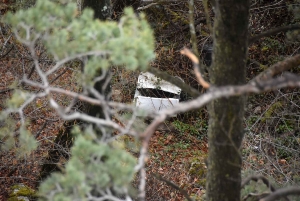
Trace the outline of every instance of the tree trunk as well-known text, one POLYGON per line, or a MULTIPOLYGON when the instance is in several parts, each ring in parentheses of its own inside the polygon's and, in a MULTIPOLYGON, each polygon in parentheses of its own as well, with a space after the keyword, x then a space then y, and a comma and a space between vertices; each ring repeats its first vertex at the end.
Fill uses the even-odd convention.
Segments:
POLYGON ((94 12, 94 18, 102 20, 105 20, 111 16, 112 11, 111 0, 82 0, 82 7, 83 9, 88 7, 92 9, 94 12))
MULTIPOLYGON (((94 0, 82 0, 82 7, 83 9, 87 8, 91 8, 94 12, 94 17, 95 19, 106 20, 106 19, 111 17, 111 11, 112 9, 111 0, 102 0, 98 1, 94 0)), ((94 85, 94 87, 100 94, 104 94, 106 98, 110 98, 106 95, 110 94, 111 90, 110 83, 106 83, 109 75, 108 71, 104 79, 98 82, 94 85)), ((94 117, 98 117, 102 119, 106 118, 105 117, 103 110, 101 106, 93 105, 89 105, 85 108, 88 108, 87 114, 94 117)), ((99 77, 102 73, 102 71, 99 71, 99 77)), ((98 132, 100 136, 101 135, 101 131, 96 131, 98 132)), ((93 95, 89 94, 90 97, 93 97, 93 95)))
POLYGON ((116 0, 114 1, 113 10, 114 13, 113 18, 114 20, 118 20, 122 14, 125 7, 132 6, 135 11, 140 5, 141 4, 141 0, 116 0))
MULTIPOLYGON (((244 97, 234 97, 232 98, 223 98, 212 102, 209 106, 209 111, 210 115, 208 137, 209 150, 208 161, 207 190, 207 200, 212 201, 240 201, 241 174, 242 158, 241 159, 240 148, 244 131, 243 127, 244 105, 244 97)), ((212 69, 210 75, 211 79, 211 83, 217 86, 232 85, 239 85, 245 83, 246 67, 248 26, 249 10, 249 0, 229 0, 225 1, 219 0, 215 0, 215 6, 214 39, 213 60, 212 69)))
MULTIPOLYGON (((67 161, 69 157, 68 151, 73 144, 73 137, 71 133, 72 126, 83 123, 77 120, 71 120, 73 121, 68 121, 64 123, 63 128, 59 132, 54 141, 55 147, 57 147, 53 150, 49 151, 46 161, 49 161, 42 165, 40 175, 40 181, 42 181, 46 178, 53 172, 60 171, 63 164, 59 161, 67 161)), ((98 19, 104 20, 109 17, 111 12, 111 7, 110 0, 103 0, 99 1, 91 0, 83 0, 82 4, 84 8, 88 7, 94 10, 94 17, 98 19)), ((95 105, 84 104, 83 108, 88 111, 86 111, 88 115, 101 118, 105 118, 103 112, 102 107, 95 105)), ((94 87, 98 92, 102 94, 106 94, 106 95, 110 93, 110 84, 107 84, 105 88, 102 88, 106 82, 106 78, 104 80, 97 82, 94 87)), ((82 107, 75 104, 74 108, 82 107)), ((98 130, 100 136, 102 131, 98 130)), ((80 106, 81 104, 78 102, 80 106)))

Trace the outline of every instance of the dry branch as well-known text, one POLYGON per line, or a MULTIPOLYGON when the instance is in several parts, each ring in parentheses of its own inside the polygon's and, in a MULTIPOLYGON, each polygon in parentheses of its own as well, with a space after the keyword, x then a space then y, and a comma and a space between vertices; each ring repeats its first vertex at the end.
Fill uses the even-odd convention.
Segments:
POLYGON ((188 201, 193 201, 193 200, 184 189, 181 188, 172 182, 162 177, 161 175, 157 174, 150 174, 153 176, 157 179, 161 181, 166 183, 166 184, 174 189, 179 191, 188 201))
POLYGON ((253 82, 258 82, 262 80, 266 80, 269 79, 282 72, 298 66, 300 65, 300 54, 295 55, 295 56, 287 58, 284 60, 273 65, 266 70, 261 73, 252 80, 250 81, 253 82))
MULTIPOLYGON (((186 102, 178 104, 177 106, 173 108, 160 111, 156 117, 152 122, 140 136, 142 140, 142 146, 140 152, 139 162, 135 170, 140 170, 140 177, 141 179, 139 187, 141 193, 140 197, 145 198, 145 162, 147 159, 147 154, 150 140, 152 135, 157 127, 170 116, 183 112, 187 112, 202 107, 210 102, 219 98, 226 98, 245 94, 254 93, 261 93, 267 91, 288 87, 300 87, 300 76, 295 75, 290 73, 285 73, 281 76, 267 81, 255 82, 248 84, 240 86, 209 87, 208 92, 200 96, 196 99, 186 102)), ((198 59, 192 54, 188 53, 191 59, 198 59)), ((194 60, 195 63, 199 60, 194 60)))
POLYGON ((204 88, 206 89, 210 87, 210 84, 204 80, 204 79, 201 74, 199 70, 199 61, 196 55, 193 54, 189 49, 185 48, 180 51, 181 54, 185 55, 190 58, 194 66, 194 70, 197 80, 203 87, 204 88))
POLYGON ((298 24, 293 24, 295 25, 290 25, 276 28, 267 31, 254 36, 249 38, 249 44, 250 44, 260 39, 261 38, 270 36, 276 34, 280 32, 285 32, 293 30, 297 30, 300 29, 300 25, 298 24))
POLYGON ((195 98, 202 94, 199 94, 201 93, 187 84, 178 79, 176 79, 172 76, 165 72, 158 70, 160 69, 154 68, 150 68, 147 70, 156 76, 162 78, 162 79, 167 81, 175 85, 180 88, 185 92, 189 94, 191 96, 195 98))
POLYGON ((267 178, 261 175, 253 175, 248 177, 242 182, 241 187, 242 188, 249 184, 250 181, 252 180, 256 182, 259 180, 263 180, 262 181, 272 192, 276 190, 271 184, 267 178))
POLYGON ((266 197, 262 199, 259 200, 261 201, 271 201, 279 199, 277 198, 285 197, 291 195, 300 195, 300 187, 289 187, 285 188, 282 188, 277 190, 266 197))
POLYGON ((147 139, 150 134, 150 137, 158 125, 164 121, 167 117, 184 112, 190 111, 201 107, 218 98, 236 96, 252 93, 260 93, 273 90, 289 87, 300 87, 300 76, 295 75, 290 73, 285 73, 280 77, 264 81, 238 86, 211 87, 210 87, 208 92, 200 96, 196 99, 186 102, 178 104, 175 108, 159 111, 158 115, 142 134, 141 137, 147 139))

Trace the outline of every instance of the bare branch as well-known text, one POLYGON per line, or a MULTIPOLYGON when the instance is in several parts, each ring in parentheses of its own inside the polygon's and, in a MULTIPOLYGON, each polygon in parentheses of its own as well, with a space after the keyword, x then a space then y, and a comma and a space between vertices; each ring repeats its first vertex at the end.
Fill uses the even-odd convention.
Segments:
POLYGON ((0 94, 4 94, 9 92, 15 89, 9 88, 5 88, 7 89, 0 90, 0 94))
POLYGON ((180 113, 200 108, 208 103, 213 100, 224 97, 229 98, 227 97, 235 96, 252 93, 260 93, 272 90, 289 87, 300 87, 300 76, 295 75, 290 73, 285 73, 280 77, 276 78, 262 82, 257 82, 239 86, 234 86, 214 87, 210 87, 208 92, 200 96, 196 99, 186 102, 178 104, 175 108, 160 111, 157 116, 153 121, 142 134, 141 137, 145 139, 145 140, 149 140, 149 138, 155 130, 157 126, 163 122, 167 117, 180 113))
POLYGON ((194 71, 198 82, 204 87, 202 88, 206 88, 206 89, 210 87, 210 84, 204 80, 204 78, 202 76, 200 71, 199 70, 199 61, 196 55, 193 54, 189 49, 185 48, 179 52, 184 55, 185 55, 190 58, 193 63, 194 67, 194 71))
POLYGON ((279 199, 277 198, 285 197, 291 195, 300 195, 300 187, 289 187, 285 188, 282 188, 277 190, 266 197, 259 200, 262 201, 271 201, 279 199))
POLYGON ((0 54, 0 58, 3 58, 8 55, 11 51, 12 49, 13 51, 14 46, 10 46, 12 47, 5 52, 6 53, 0 54))
POLYGON ((265 80, 269 79, 278 74, 284 71, 286 71, 292 68, 296 67, 300 65, 300 54, 298 54, 294 56, 286 59, 273 65, 263 72, 261 73, 252 80, 251 81, 251 82, 256 81, 265 80))
POLYGON ((255 181, 256 183, 258 180, 262 180, 262 181, 272 192, 276 190, 275 187, 273 187, 267 178, 262 175, 254 175, 250 176, 243 181, 241 185, 241 188, 243 188, 247 185, 248 185, 251 180, 255 181))
POLYGON ((293 24, 295 25, 290 25, 276 28, 267 31, 251 37, 249 39, 249 44, 250 44, 260 39, 261 38, 270 36, 276 34, 280 32, 285 32, 293 30, 297 30, 300 29, 300 25, 298 24, 293 24))
MULTIPOLYGON (((25 82, 25 83, 35 87, 39 87, 40 88, 49 90, 49 92, 54 92, 63 94, 71 97, 76 98, 80 100, 94 105, 99 105, 100 107, 103 103, 103 101, 99 100, 98 99, 89 97, 90 96, 82 95, 82 94, 67 90, 61 88, 51 87, 46 87, 42 85, 39 83, 34 82, 30 80, 29 81, 26 77, 21 81, 25 82)), ((108 102, 108 105, 111 107, 115 107, 124 110, 133 110, 134 107, 130 105, 116 102, 108 102)))
POLYGON ((148 5, 137 8, 138 11, 147 9, 148 8, 152 6, 158 5, 158 3, 152 3, 148 4, 148 5))
POLYGON ((196 57, 199 57, 199 55, 197 43, 197 39, 195 30, 194 19, 194 0, 189 0, 189 23, 191 38, 192 48, 194 53, 196 57))
POLYGON ((107 55, 111 52, 105 51, 90 51, 88 52, 75 54, 75 55, 64 58, 56 62, 55 66, 54 66, 44 74, 47 76, 48 76, 55 72, 56 71, 64 64, 68 62, 78 58, 82 58, 86 56, 98 56, 107 55))
MULTIPOLYGON (((52 108, 54 108, 59 115, 65 120, 73 120, 77 119, 88 122, 101 125, 103 126, 112 128, 120 132, 121 132, 125 129, 123 127, 118 124, 114 122, 109 119, 99 119, 101 118, 91 116, 84 113, 76 112, 71 113, 73 114, 66 114, 64 110, 58 104, 55 100, 51 98, 50 100, 50 104, 52 108)), ((126 134, 130 134, 136 136, 137 134, 135 131, 131 130, 128 129, 128 133, 126 134)))
POLYGON ((253 200, 258 200, 264 197, 265 197, 271 193, 268 192, 265 192, 261 193, 250 193, 244 197, 243 196, 242 201, 244 201, 248 200, 249 197, 250 199, 250 201, 253 200))
MULTIPOLYGON (((147 159, 147 151, 149 146, 149 142, 153 133, 158 126, 170 116, 183 112, 187 112, 191 110, 197 109, 203 106, 216 99, 224 97, 227 98, 232 96, 236 96, 251 93, 259 93, 267 91, 272 90, 278 89, 286 87, 300 87, 300 76, 295 75, 290 73, 285 73, 280 77, 265 81, 266 82, 255 82, 248 84, 240 86, 210 87, 208 90, 208 92, 200 96, 196 99, 186 102, 178 104, 177 106, 173 108, 160 111, 152 122, 140 136, 142 139, 142 145, 140 153, 138 170, 140 169, 141 176, 141 180, 139 188, 140 192, 140 198, 144 201, 145 191, 145 170, 144 166, 147 159)), ((193 59, 198 59, 191 53, 190 58, 193 59)), ((195 60, 196 63, 198 60, 195 60)))

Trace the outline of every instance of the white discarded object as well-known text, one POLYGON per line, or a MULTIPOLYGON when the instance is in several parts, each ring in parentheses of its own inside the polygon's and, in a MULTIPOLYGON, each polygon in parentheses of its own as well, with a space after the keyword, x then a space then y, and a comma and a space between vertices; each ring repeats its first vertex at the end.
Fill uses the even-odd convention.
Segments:
POLYGON ((156 77, 156 76, 148 72, 144 72, 146 73, 140 73, 139 77, 138 78, 137 88, 135 92, 134 100, 137 108, 141 109, 141 110, 145 111, 145 114, 139 116, 146 116, 148 112, 149 113, 157 112, 158 111, 176 106, 179 102, 180 92, 181 94, 181 89, 178 87, 166 81, 156 77), (163 92, 167 92, 169 96, 170 97, 157 97, 145 96, 140 92, 144 90, 160 90, 163 92))

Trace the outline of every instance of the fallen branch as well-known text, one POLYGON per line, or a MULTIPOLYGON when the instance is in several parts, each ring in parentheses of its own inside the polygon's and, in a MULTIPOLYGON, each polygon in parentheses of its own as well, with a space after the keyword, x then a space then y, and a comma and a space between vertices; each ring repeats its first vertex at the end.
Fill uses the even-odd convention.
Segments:
POLYGON ((291 195, 300 195, 300 187, 286 187, 288 188, 283 188, 279 189, 274 192, 273 192, 266 197, 263 198, 258 201, 271 201, 276 200, 282 197, 285 197, 291 195))
POLYGON ((242 198, 242 201, 248 201, 246 200, 250 198, 250 201, 253 200, 258 200, 265 197, 271 193, 267 192, 264 192, 262 193, 250 193, 246 196, 242 198))
POLYGON ((187 84, 178 79, 177 79, 165 72, 158 70, 160 69, 154 68, 149 68, 148 71, 149 72, 153 74, 158 77, 162 78, 162 79, 167 81, 173 84, 181 89, 185 92, 189 94, 191 96, 195 98, 202 94, 201 93, 187 84))
POLYGON ((256 181, 261 180, 272 192, 276 190, 275 187, 273 187, 267 178, 261 175, 253 175, 251 176, 250 176, 243 181, 241 185, 241 188, 243 188, 247 185, 248 185, 250 181, 253 181, 258 182, 256 181))
POLYGON ((256 35, 249 38, 249 44, 250 44, 264 37, 267 37, 281 32, 285 32, 293 30, 297 30, 300 29, 300 25, 298 24, 293 24, 295 25, 290 25, 276 28, 267 31, 256 35))
POLYGON ((189 201, 195 201, 188 195, 187 191, 186 191, 178 186, 172 182, 168 180, 157 174, 155 174, 151 173, 151 175, 155 177, 157 179, 165 183, 169 186, 176 190, 177 190, 189 201))

